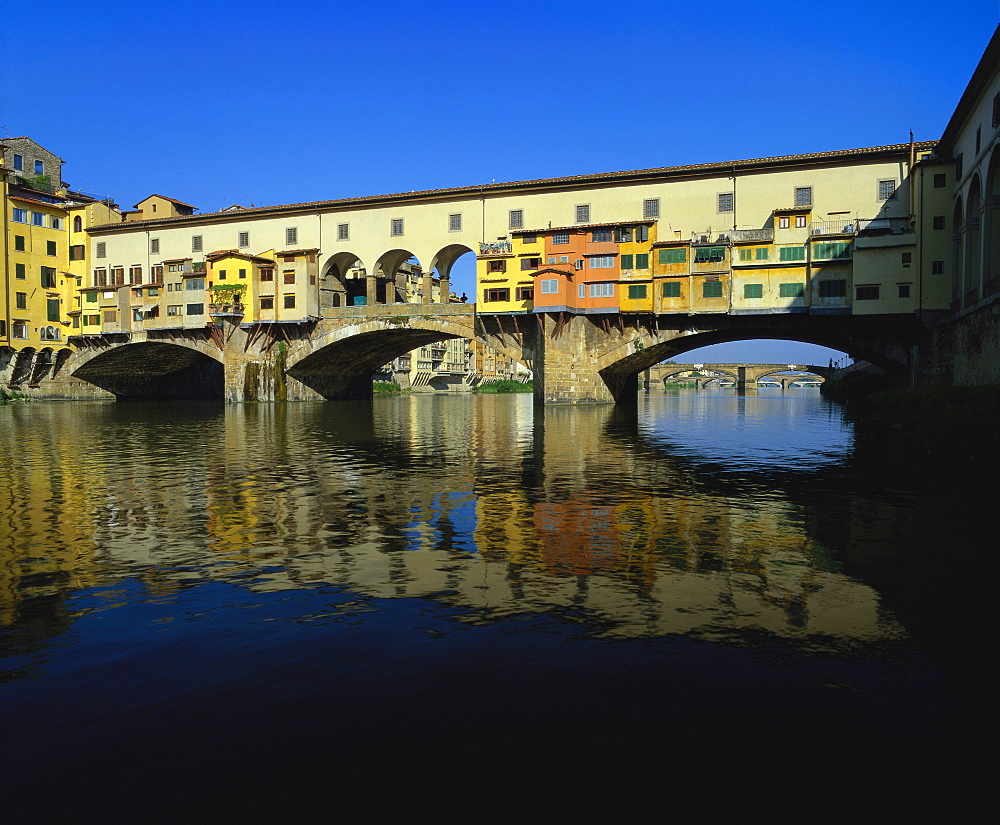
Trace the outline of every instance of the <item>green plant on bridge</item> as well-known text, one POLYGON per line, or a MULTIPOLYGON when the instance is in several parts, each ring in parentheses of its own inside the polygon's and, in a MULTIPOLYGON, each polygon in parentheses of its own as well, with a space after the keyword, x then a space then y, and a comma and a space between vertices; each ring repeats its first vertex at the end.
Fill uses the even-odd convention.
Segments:
POLYGON ((382 318, 383 321, 389 324, 400 326, 404 326, 409 325, 410 321, 409 316, 400 316, 390 315, 382 318))
POLYGON ((241 303, 246 291, 246 284, 233 284, 231 285, 213 285, 211 288, 212 298, 212 302, 218 304, 236 304, 241 303))

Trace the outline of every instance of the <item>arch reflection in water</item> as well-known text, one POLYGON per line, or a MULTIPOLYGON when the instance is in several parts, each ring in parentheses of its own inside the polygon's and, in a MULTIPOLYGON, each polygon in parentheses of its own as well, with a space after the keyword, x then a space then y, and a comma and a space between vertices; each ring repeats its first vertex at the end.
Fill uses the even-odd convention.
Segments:
MULTIPOLYGON (((897 638, 903 631, 880 607, 876 591, 839 571, 836 549, 821 544, 810 529, 810 502, 800 496, 803 477, 707 475, 704 465, 720 461, 703 452, 698 422, 711 419, 704 392, 687 405, 664 398, 649 402, 638 417, 605 407, 532 409, 529 398, 406 397, 313 405, 184 406, 42 405, 4 410, 3 448, 24 457, 0 483, 6 526, 0 573, 4 624, 17 625, 24 601, 47 591, 58 602, 77 589, 137 576, 154 595, 217 579, 261 592, 334 585, 368 598, 421 597, 456 608, 463 622, 481 622, 522 614, 554 613, 581 622, 594 634, 616 636, 682 634, 718 640, 759 632, 831 646, 897 638), (681 433, 693 434, 678 448, 681 433)), ((744 407, 762 399, 735 399, 735 464, 747 469, 784 456, 763 436, 769 429, 744 407)), ((798 469, 816 472, 847 444, 843 428, 831 426, 818 459, 794 440, 792 454, 814 456, 798 469)), ((775 412, 773 425, 787 434, 802 410, 775 412)))

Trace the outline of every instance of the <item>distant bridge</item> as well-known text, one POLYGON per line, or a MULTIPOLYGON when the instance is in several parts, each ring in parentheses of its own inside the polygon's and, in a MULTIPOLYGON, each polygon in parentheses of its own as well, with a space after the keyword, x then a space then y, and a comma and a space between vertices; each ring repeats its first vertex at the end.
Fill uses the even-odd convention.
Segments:
POLYGON ((677 381, 695 384, 699 390, 713 383, 734 384, 740 392, 764 383, 778 383, 784 389, 796 384, 821 384, 834 372, 833 368, 795 364, 727 364, 658 364, 644 372, 644 385, 647 389, 677 381))

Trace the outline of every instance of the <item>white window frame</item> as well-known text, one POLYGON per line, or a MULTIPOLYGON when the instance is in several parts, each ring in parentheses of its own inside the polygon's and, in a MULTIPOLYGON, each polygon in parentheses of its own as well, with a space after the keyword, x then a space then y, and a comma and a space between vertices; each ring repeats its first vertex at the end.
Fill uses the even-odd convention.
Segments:
POLYGON ((540 282, 540 294, 558 294, 558 279, 542 279, 540 282))
POLYGON ((590 283, 589 295, 591 298, 614 297, 614 282, 606 282, 602 283, 590 283))
POLYGON ((592 270, 597 269, 612 269, 615 265, 615 255, 604 255, 602 256, 590 256, 589 261, 588 268, 592 270))

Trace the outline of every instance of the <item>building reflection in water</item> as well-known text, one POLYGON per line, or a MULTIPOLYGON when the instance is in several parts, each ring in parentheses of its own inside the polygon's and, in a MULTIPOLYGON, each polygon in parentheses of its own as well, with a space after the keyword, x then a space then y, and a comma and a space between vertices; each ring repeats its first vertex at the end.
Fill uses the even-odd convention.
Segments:
POLYGON ((454 607, 463 621, 482 622, 513 615, 553 611, 585 623, 594 634, 618 636, 678 634, 722 640, 752 631, 829 645, 896 638, 901 626, 880 607, 877 591, 837 570, 838 549, 823 546, 810 534, 810 509, 788 487, 718 488, 696 469, 610 408, 533 410, 529 398, 417 396, 338 404, 153 407, 142 405, 40 405, 5 410, 0 439, 7 454, 19 457, 0 480, 0 623, 9 628, 33 626, 43 637, 66 626, 64 601, 71 593, 127 577, 140 579, 153 597, 165 597, 195 583, 219 579, 261 592, 332 584, 367 598, 423 597, 454 607))

